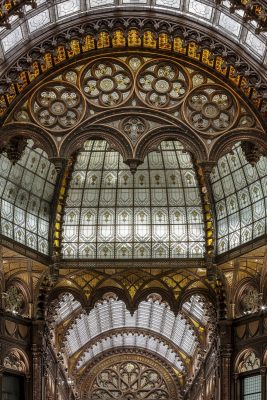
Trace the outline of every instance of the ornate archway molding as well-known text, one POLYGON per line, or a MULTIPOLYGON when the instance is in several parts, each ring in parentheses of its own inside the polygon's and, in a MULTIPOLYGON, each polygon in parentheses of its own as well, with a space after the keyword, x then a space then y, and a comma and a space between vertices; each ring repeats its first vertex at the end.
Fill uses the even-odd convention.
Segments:
MULTIPOLYGON (((155 381, 155 386, 153 384, 149 389, 153 394, 158 393, 166 393, 166 397, 162 397, 167 400, 176 399, 180 399, 180 383, 172 370, 163 363, 161 359, 154 354, 148 352, 141 354, 132 350, 126 351, 126 350, 117 351, 106 352, 100 359, 96 360, 94 365, 87 366, 82 376, 79 380, 81 386, 80 393, 83 396, 91 400, 98 398, 96 397, 90 397, 95 390, 102 389, 101 379, 100 376, 107 373, 112 367, 116 369, 116 366, 122 367, 123 371, 126 370, 133 371, 132 366, 128 369, 128 365, 140 366, 136 369, 140 371, 136 376, 140 377, 141 371, 149 370, 153 375, 152 382, 155 381), (156 382, 160 382, 157 386, 156 382)), ((139 386, 142 381, 138 379, 139 385, 128 386, 124 388, 119 386, 115 392, 120 393, 121 397, 115 397, 113 398, 130 399, 135 399, 134 395, 143 389, 139 386), (131 397, 125 397, 129 395, 131 397)), ((136 378, 133 382, 137 382, 136 378)), ((112 391, 110 395, 112 396, 112 391)))
POLYGON ((7 70, 2 78, 1 89, 1 116, 4 117, 12 104, 16 103, 17 99, 21 98, 21 94, 33 86, 33 82, 39 82, 41 77, 71 61, 82 57, 90 52, 94 52, 105 48, 105 55, 109 49, 128 48, 159 49, 167 53, 176 54, 179 58, 192 59, 197 65, 202 65, 208 70, 228 81, 230 85, 237 88, 239 92, 252 101, 256 109, 261 110, 264 114, 265 108, 263 95, 265 87, 264 71, 258 71, 254 61, 250 62, 243 58, 232 44, 226 45, 218 40, 216 34, 211 38, 208 30, 194 23, 174 22, 178 19, 157 17, 153 18, 140 17, 140 12, 130 18, 125 11, 125 17, 109 18, 108 13, 103 17, 93 18, 88 23, 88 16, 84 21, 79 19, 62 27, 61 32, 49 37, 38 38, 37 45, 22 56, 7 70), (81 23, 77 27, 77 20, 81 23))

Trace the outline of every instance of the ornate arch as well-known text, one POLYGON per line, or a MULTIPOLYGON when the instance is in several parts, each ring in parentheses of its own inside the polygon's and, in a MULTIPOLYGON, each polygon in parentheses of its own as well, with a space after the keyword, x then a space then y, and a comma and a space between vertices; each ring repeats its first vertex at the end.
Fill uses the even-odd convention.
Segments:
POLYGON ((247 349, 241 351, 236 357, 235 364, 234 362, 235 367, 235 371, 238 373, 249 371, 260 368, 261 364, 261 357, 255 349, 251 348, 247 348, 247 349))
MULTIPOLYGON (((90 393, 94 387, 97 375, 113 364, 118 365, 118 364, 125 365, 136 365, 145 365, 157 372, 152 372, 158 376, 160 375, 164 382, 163 391, 167 393, 166 400, 179 399, 180 395, 179 382, 178 384, 177 379, 167 366, 156 356, 148 352, 145 354, 139 354, 133 351, 125 352, 125 350, 121 350, 116 356, 116 352, 107 352, 102 356, 102 360, 95 365, 88 366, 83 374, 83 378, 80 379, 81 387, 80 393, 90 393), (122 355, 124 360, 121 364, 122 355)), ((122 395, 121 399, 126 399, 128 395, 134 394, 134 389, 128 388, 125 392, 122 388, 122 395)), ((151 386, 151 390, 153 390, 151 386)))
POLYGON ((29 362, 28 357, 25 352, 21 349, 16 347, 8 347, 4 353, 3 356, 3 366, 5 369, 14 371, 28 375, 30 371, 29 366, 29 362))

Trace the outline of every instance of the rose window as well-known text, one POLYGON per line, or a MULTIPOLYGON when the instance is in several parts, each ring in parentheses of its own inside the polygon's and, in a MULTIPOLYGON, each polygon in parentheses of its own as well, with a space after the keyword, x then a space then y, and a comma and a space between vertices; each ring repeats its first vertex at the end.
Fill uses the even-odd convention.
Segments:
POLYGON ((34 94, 32 102, 32 108, 34 112, 34 118, 39 124, 46 128, 54 131, 58 131, 70 129, 79 123, 82 118, 85 107, 84 106, 84 101, 81 95, 75 87, 68 83, 56 82, 52 82, 45 85, 34 94))
POLYGON ((169 400, 170 398, 167 386, 165 381, 159 372, 141 363, 133 362, 124 362, 113 365, 110 367, 101 371, 95 379, 92 386, 92 393, 89 398, 92 400, 110 400, 114 399, 119 400, 137 400, 141 399, 154 400, 169 400))
POLYGON ((118 62, 102 61, 100 62, 96 62, 88 67, 86 69, 82 77, 82 83, 81 85, 85 95, 91 103, 97 106, 108 107, 113 107, 119 105, 127 100, 131 92, 133 79, 131 73, 126 69, 127 67, 118 62))
POLYGON ((151 62, 148 67, 147 64, 137 78, 137 83, 139 90, 139 95, 143 101, 154 107, 173 107, 183 99, 187 92, 188 88, 188 82, 186 74, 181 67, 174 63, 159 62, 159 63, 151 62))
POLYGON ((199 131, 212 132, 223 131, 227 129, 233 124, 235 117, 236 105, 232 95, 225 90, 217 86, 203 86, 192 91, 188 97, 185 104, 185 114, 191 126, 199 131))

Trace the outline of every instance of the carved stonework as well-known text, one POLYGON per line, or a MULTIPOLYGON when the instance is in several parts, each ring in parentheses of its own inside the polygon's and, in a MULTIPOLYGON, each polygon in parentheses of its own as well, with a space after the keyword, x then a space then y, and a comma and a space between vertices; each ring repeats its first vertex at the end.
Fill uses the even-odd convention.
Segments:
POLYGON ((240 294, 240 309, 241 313, 247 314, 248 313, 254 313, 258 311, 260 306, 260 296, 259 292, 256 287, 249 285, 244 288, 240 294))
POLYGON ((134 400, 144 398, 148 400, 157 399, 168 400, 179 399, 178 392, 174 381, 171 375, 158 361, 147 358, 141 355, 131 354, 124 354, 120 356, 115 355, 105 359, 90 370, 90 374, 85 383, 82 393, 86 394, 87 398, 91 400, 107 399, 126 400, 134 400))
POLYGON ((238 366, 238 370, 240 373, 254 370, 260 368, 260 360, 253 351, 249 350, 242 356, 238 366))
POLYGON ((25 302, 23 294, 17 286, 11 285, 7 290, 5 294, 5 308, 6 310, 15 314, 22 314, 24 310, 25 306, 25 302))
POLYGON ((26 365, 24 360, 20 353, 17 351, 15 350, 11 352, 4 358, 4 368, 10 369, 15 371, 22 372, 26 373, 26 365))
POLYGON ((247 161, 249 163, 253 166, 255 166, 260 159, 263 154, 262 149, 260 149, 258 145, 254 143, 247 141, 245 141, 241 143, 241 147, 247 161))
POLYGON ((6 153, 7 156, 13 165, 17 163, 20 160, 24 153, 25 149, 27 145, 27 139, 24 137, 20 136, 16 136, 11 139, 10 140, 7 144, 2 145, 2 147, 0 144, 0 153, 6 153))
POLYGON ((130 139, 134 146, 136 142, 137 142, 139 138, 146 130, 146 125, 144 120, 140 118, 136 117, 132 117, 126 118, 122 123, 122 128, 124 132, 130 139))

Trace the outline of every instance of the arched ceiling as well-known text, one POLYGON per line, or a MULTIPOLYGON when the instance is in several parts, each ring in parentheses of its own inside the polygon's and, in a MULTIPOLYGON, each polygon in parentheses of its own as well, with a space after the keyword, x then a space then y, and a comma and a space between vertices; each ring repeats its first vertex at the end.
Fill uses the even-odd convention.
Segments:
POLYGON ((112 351, 116 353, 117 349, 138 349, 159 356, 176 372, 181 384, 185 383, 184 379, 193 378, 199 367, 199 363, 204 354, 203 350, 208 351, 211 342, 209 338, 213 328, 211 315, 207 301, 202 296, 193 295, 184 302, 177 316, 170 310, 168 304, 162 301, 161 296, 155 293, 148 296, 146 300, 140 302, 136 311, 132 314, 128 311, 124 302, 118 299, 114 293, 106 293, 89 312, 83 310, 80 303, 69 292, 60 296, 60 300, 51 307, 48 317, 52 324, 51 328, 54 336, 54 341, 57 351, 61 351, 72 377, 78 382, 86 378, 88 367, 108 351, 112 351))

